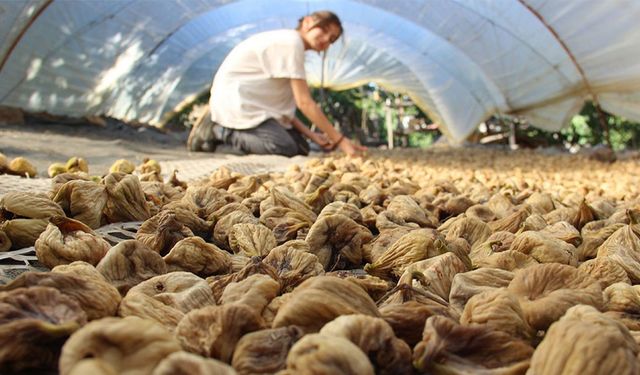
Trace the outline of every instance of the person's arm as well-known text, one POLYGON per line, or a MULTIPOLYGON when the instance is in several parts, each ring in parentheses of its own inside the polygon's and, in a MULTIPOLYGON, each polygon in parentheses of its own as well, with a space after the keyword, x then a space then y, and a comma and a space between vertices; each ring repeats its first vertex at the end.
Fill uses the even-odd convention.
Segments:
POLYGON ((296 105, 304 115, 322 131, 326 134, 330 141, 348 155, 354 155, 366 151, 366 147, 359 146, 353 143, 346 137, 337 131, 329 121, 320 108, 310 95, 309 88, 306 81, 302 79, 291 79, 291 85, 295 99, 296 105))
POLYGON ((303 135, 326 150, 330 150, 333 146, 329 138, 323 133, 318 133, 311 130, 300 120, 294 117, 291 122, 294 129, 295 129, 303 135))

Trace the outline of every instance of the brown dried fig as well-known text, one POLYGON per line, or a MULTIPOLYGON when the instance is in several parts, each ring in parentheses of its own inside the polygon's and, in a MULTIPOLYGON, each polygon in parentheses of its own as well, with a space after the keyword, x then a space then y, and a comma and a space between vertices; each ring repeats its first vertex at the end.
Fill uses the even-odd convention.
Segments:
POLYGON ((635 374, 640 372, 640 365, 637 359, 640 348, 628 330, 620 323, 601 313, 591 306, 580 305, 571 308, 555 323, 550 327, 532 357, 530 368, 527 373, 536 374, 565 374, 578 372, 588 374, 635 374))
POLYGON ((61 216, 55 216, 50 218, 48 226, 35 243, 36 256, 40 262, 49 268, 52 268, 58 265, 70 263, 74 261, 84 261, 95 266, 105 256, 111 245, 101 237, 94 232, 91 228, 79 221, 61 216))
POLYGON ((588 260, 581 264, 578 268, 580 270, 587 273, 600 282, 603 289, 612 284, 620 282, 623 283, 632 284, 624 268, 617 262, 608 257, 599 257, 597 258, 588 260))
POLYGON ((86 323, 87 317, 75 299, 65 295, 53 288, 41 286, 35 286, 27 288, 19 288, 8 291, 0 292, 0 370, 4 373, 11 373, 28 369, 50 370, 56 366, 61 347, 69 335, 86 323))
POLYGON ((577 261, 576 248, 572 245, 563 241, 540 232, 528 231, 518 234, 512 243, 510 249, 521 252, 530 256, 540 263, 559 263, 573 266, 577 266, 577 261))
POLYGON ((214 245, 206 242, 200 237, 195 236, 185 238, 176 243, 167 255, 163 257, 169 271, 186 271, 191 272, 201 277, 206 277, 218 274, 226 274, 232 272, 232 258, 230 254, 214 245))
POLYGON ((321 335, 346 338, 360 348, 371 360, 378 374, 412 374, 413 370, 411 362, 411 349, 408 344, 397 338, 391 326, 381 318, 357 314, 341 316, 326 324, 320 331, 321 335))
POLYGON ((288 326, 279 328, 262 330, 246 334, 238 341, 233 355, 232 364, 234 369, 240 374, 272 374, 286 367, 287 354, 292 346, 297 341, 303 336, 303 332, 296 326, 288 326))
POLYGON ((505 332, 515 337, 519 337, 528 340, 532 338, 536 332, 527 322, 525 318, 517 297, 506 290, 506 288, 498 288, 477 294, 470 298, 466 304, 460 318, 460 324, 468 326, 476 324, 496 330, 505 332))
POLYGON ((305 280, 311 277, 319 275, 324 273, 324 269, 314 254, 309 253, 309 245, 304 241, 297 240, 288 242, 271 250, 268 255, 264 258, 263 262, 273 267, 276 271, 280 279, 282 291, 289 292, 305 280))
POLYGON ((244 255, 249 257, 256 256, 265 256, 277 245, 275 237, 270 229, 264 225, 258 224, 243 223, 239 224, 234 224, 229 234, 229 246, 234 253, 244 255))
POLYGON ((469 272, 456 274, 453 279, 449 296, 449 301, 452 307, 458 311, 462 312, 469 299, 475 295, 483 292, 500 288, 507 287, 515 275, 509 271, 493 268, 481 268, 469 272))
POLYGON ((200 356, 183 351, 178 351, 172 353, 158 364, 151 375, 209 375, 213 374, 218 375, 237 375, 236 371, 230 366, 220 361, 214 359, 204 358, 200 356))
POLYGON ((187 227, 179 222, 174 212, 166 210, 159 213, 143 223, 136 234, 136 240, 146 245, 153 250, 164 256, 171 250, 176 243, 185 238, 193 236, 193 232, 187 227))
POLYGON ((422 229, 409 232, 396 241, 381 254, 374 263, 365 265, 364 270, 370 274, 384 278, 399 277, 410 264, 425 259, 439 255, 446 252, 446 245, 442 237, 438 235, 437 231, 430 229, 422 229))
POLYGON ((59 370, 61 375, 66 375, 77 371, 74 367, 82 365, 83 360, 91 359, 109 367, 114 373, 126 375, 143 374, 150 374, 159 362, 172 353, 180 350, 180 345, 170 332, 157 323, 152 321, 131 316, 124 318, 106 318, 89 323, 72 335, 63 346, 59 362, 59 370))
POLYGON ((149 208, 145 200, 144 193, 138 178, 139 177, 119 172, 107 174, 103 180, 108 196, 107 202, 105 207, 104 214, 109 222, 113 223, 117 222, 140 221, 145 221, 151 216, 149 208))
POLYGON ((216 304, 212 291, 205 280, 188 272, 172 272, 162 275, 156 276, 140 283, 129 290, 120 304, 118 312, 120 316, 137 316, 141 318, 153 320, 161 324, 171 332, 186 313, 194 309, 216 304))
POLYGON ((248 333, 260 330, 263 326, 261 319, 250 307, 242 304, 228 304, 221 306, 209 306, 191 311, 185 315, 176 328, 176 336, 185 350, 207 357, 218 359, 229 364, 237 343, 241 337, 248 333))
POLYGON ((529 361, 534 350, 528 343, 523 340, 516 339, 504 332, 491 329, 480 325, 468 326, 463 326, 448 318, 437 316, 428 318, 424 328, 422 341, 415 346, 413 354, 413 366, 420 371, 428 373, 460 373, 479 374, 486 373, 523 374, 529 366, 529 361))
POLYGON ((239 303, 247 306, 254 310, 257 315, 262 315, 263 309, 268 305, 270 301, 278 295, 280 291, 280 284, 269 276, 262 274, 254 274, 240 281, 231 283, 227 285, 220 299, 221 304, 239 303))
POLYGON ((273 323, 274 328, 292 325, 297 325, 306 332, 317 332, 326 323, 341 315, 359 313, 372 316, 380 316, 375 304, 363 289, 351 282, 330 276, 316 276, 305 281, 293 291, 290 297, 279 309, 273 323))
POLYGON ((125 295, 128 290, 142 281, 167 272, 167 266, 161 256, 144 244, 136 240, 125 240, 110 249, 105 256, 98 264, 96 268, 106 279, 110 283, 117 288, 121 295, 125 295))
POLYGON ((362 258, 362 245, 370 241, 372 238, 370 231, 365 227, 358 224, 348 217, 340 214, 324 216, 314 223, 309 230, 306 240, 310 247, 310 251, 318 257, 319 261, 323 266, 325 270, 332 270, 345 264, 360 265, 362 258))
POLYGON ((81 221, 93 229, 97 229, 102 225, 103 219, 103 213, 108 197, 105 186, 92 181, 87 181, 80 179, 76 179, 67 182, 62 185, 52 200, 57 203, 63 208, 68 217, 81 221))
POLYGON ((88 265, 79 266, 86 269, 84 271, 64 272, 27 272, 20 274, 17 278, 7 285, 0 286, 0 291, 7 291, 25 287, 44 286, 54 288, 66 295, 75 299, 86 313, 89 320, 98 319, 107 316, 115 315, 119 303, 121 299, 115 288, 107 283, 98 273, 93 271, 93 267, 88 265))
POLYGON ((602 298, 602 290, 599 282, 584 272, 573 267, 557 263, 544 263, 538 265, 534 265, 516 272, 508 287, 509 291, 518 297, 527 322, 534 328, 540 330, 545 330, 571 307, 578 304, 587 304, 600 309, 603 303, 602 298))
POLYGON ((291 375, 295 374, 302 375, 328 374, 341 375, 372 375, 375 373, 373 367, 365 354, 354 344, 348 340, 340 337, 325 336, 320 334, 308 334, 294 344, 287 357, 287 368, 280 374, 287 375, 291 375))

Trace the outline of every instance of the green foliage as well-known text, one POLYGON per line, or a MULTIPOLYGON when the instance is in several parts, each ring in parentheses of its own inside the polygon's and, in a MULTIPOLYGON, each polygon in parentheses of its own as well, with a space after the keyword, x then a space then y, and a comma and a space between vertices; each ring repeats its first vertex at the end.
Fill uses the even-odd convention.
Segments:
MULTIPOLYGON (((431 122, 424 112, 410 102, 409 98, 405 95, 384 90, 374 84, 368 84, 357 88, 340 91, 323 90, 314 88, 311 89, 312 96, 320 105, 323 111, 332 123, 339 126, 340 130, 352 138, 358 138, 364 144, 387 144, 387 111, 390 111, 391 127, 395 132, 399 127, 399 119, 401 115, 422 119, 427 123, 431 122), (364 127, 362 121, 363 112, 367 115, 364 127)), ((439 134, 412 132, 408 136, 408 147, 428 147, 439 134)))
MULTIPOLYGON (((597 144, 606 143, 605 135, 602 128, 599 115, 593 103, 587 102, 580 113, 572 118, 570 126, 560 132, 563 138, 569 143, 573 145, 586 146, 592 146, 597 144)), ((634 149, 638 148, 637 140, 640 135, 640 124, 628 120, 622 117, 612 115, 605 113, 604 116, 609 129, 609 136, 612 148, 616 151, 620 151, 629 148, 634 149)))
POLYGON ((433 144, 437 138, 437 135, 433 133, 426 133, 416 132, 409 135, 409 147, 420 148, 427 148, 433 144))

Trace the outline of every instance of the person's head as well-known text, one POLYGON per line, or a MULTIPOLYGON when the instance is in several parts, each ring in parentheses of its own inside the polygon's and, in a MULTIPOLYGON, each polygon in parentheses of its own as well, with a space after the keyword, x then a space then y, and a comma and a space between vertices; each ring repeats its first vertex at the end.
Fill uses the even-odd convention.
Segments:
POLYGON ((300 33, 305 45, 305 49, 311 49, 320 52, 325 50, 342 35, 343 30, 341 22, 337 15, 329 11, 316 11, 310 15, 300 18, 296 29, 300 33))

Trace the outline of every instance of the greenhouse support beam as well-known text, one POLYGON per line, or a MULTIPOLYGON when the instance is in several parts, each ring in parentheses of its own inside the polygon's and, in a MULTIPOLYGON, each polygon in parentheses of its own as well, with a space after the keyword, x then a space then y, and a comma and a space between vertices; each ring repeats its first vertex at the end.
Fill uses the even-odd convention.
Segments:
POLYGON ((54 0, 47 0, 34 14, 20 32, 14 40, 0 62, 0 72, 2 72, 4 66, 9 59, 12 54, 14 50, 31 26, 36 20, 53 1, 54 0))
POLYGON ((608 126, 604 120, 604 115, 602 112, 598 99, 589 82, 583 69, 569 48, 564 41, 552 26, 548 24, 542 15, 525 2, 525 0, 518 0, 521 4, 535 16, 547 29, 550 32, 567 54, 580 75, 584 86, 591 97, 600 119, 600 125, 604 134, 608 146, 611 147, 611 145, 608 126))

